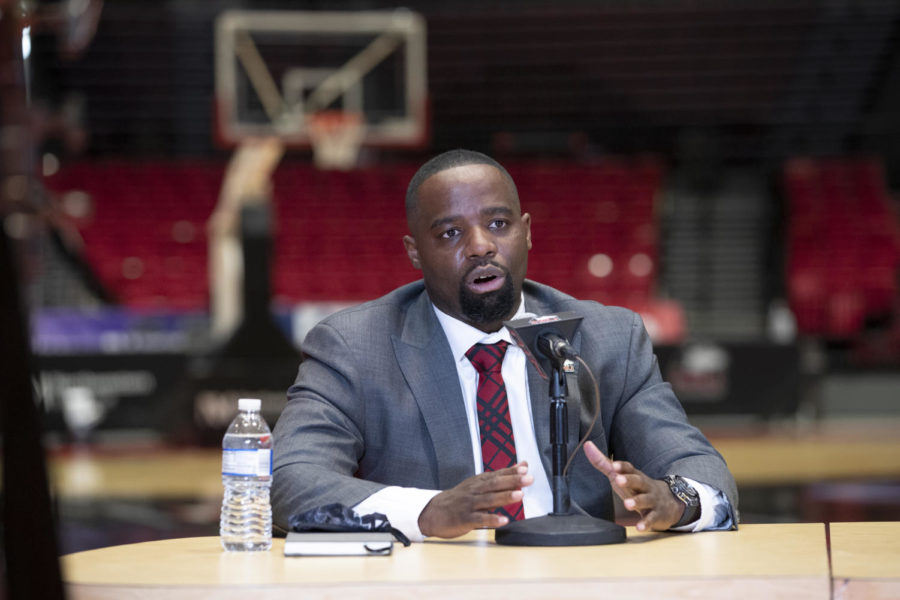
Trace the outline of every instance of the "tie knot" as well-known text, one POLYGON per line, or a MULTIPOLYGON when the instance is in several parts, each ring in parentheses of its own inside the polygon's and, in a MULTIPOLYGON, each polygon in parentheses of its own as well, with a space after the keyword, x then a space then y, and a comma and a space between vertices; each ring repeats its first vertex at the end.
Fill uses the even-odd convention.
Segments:
POLYGON ((500 373, 504 356, 509 343, 503 340, 496 343, 490 344, 475 343, 466 353, 466 356, 471 362, 475 368, 479 373, 500 373))

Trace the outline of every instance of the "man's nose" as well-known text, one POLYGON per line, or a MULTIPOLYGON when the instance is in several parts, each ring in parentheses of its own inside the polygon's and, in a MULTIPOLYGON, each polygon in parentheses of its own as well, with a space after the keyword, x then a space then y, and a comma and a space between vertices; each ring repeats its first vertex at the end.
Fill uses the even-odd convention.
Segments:
POLYGON ((496 252, 497 248, 492 235, 485 228, 477 227, 470 230, 467 242, 467 256, 472 257, 493 256, 496 252))

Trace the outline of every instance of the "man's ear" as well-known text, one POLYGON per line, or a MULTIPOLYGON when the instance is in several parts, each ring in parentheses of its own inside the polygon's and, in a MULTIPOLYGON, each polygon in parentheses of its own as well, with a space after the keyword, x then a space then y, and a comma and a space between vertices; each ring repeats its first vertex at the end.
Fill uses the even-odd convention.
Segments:
POLYGON ((523 213, 521 218, 523 223, 526 228, 526 236, 527 248, 529 251, 532 247, 531 232, 531 215, 528 213, 523 213))
POLYGON ((403 242, 406 249, 407 255, 413 267, 417 269, 421 270, 421 264, 419 258, 418 251, 415 239, 409 235, 405 235, 403 238, 403 242))

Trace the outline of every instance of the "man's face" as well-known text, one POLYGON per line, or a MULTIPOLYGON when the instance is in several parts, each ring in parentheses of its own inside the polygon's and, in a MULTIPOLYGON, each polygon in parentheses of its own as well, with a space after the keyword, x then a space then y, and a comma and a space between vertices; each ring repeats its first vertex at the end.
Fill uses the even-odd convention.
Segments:
POLYGON ((474 164, 444 170, 424 181, 418 189, 416 209, 410 217, 411 234, 403 238, 412 265, 421 270, 430 299, 442 311, 486 332, 497 331, 517 310, 527 267, 527 254, 531 246, 530 215, 521 213, 513 188, 500 171, 490 165, 474 164))

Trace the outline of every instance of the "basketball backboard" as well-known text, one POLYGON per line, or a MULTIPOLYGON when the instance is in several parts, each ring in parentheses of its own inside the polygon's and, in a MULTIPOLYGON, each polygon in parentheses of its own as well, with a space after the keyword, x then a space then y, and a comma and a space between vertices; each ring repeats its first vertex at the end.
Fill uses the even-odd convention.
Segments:
POLYGON ((362 145, 373 147, 421 147, 427 142, 428 128, 425 21, 421 16, 404 8, 391 11, 328 12, 324 11, 256 11, 228 10, 219 16, 216 23, 216 129, 218 140, 230 147, 250 138, 276 136, 289 146, 310 146, 309 125, 310 115, 337 111, 362 115, 362 145))

